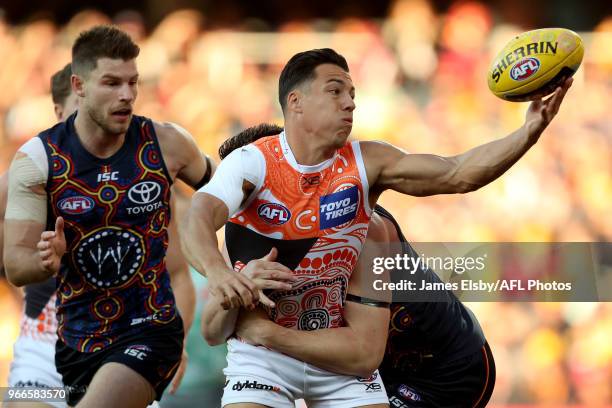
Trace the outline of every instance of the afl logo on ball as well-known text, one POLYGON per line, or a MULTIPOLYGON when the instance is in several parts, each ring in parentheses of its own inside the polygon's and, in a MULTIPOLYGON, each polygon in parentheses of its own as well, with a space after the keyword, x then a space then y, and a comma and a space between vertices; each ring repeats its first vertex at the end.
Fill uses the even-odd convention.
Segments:
POLYGON ((536 58, 528 57, 530 58, 524 58, 519 61, 511 68, 510 73, 511 78, 516 81, 521 81, 526 79, 532 76, 539 70, 540 66, 540 61, 536 58))
POLYGON ((276 203, 267 203, 259 206, 258 209, 258 215, 266 222, 273 225, 280 225, 284 224, 291 218, 291 214, 289 210, 284 206, 280 204, 276 203))
POLYGON ((73 215, 86 213, 92 210, 94 206, 94 200, 89 197, 81 196, 75 196, 71 197, 65 198, 58 202, 58 207, 62 212, 73 215))

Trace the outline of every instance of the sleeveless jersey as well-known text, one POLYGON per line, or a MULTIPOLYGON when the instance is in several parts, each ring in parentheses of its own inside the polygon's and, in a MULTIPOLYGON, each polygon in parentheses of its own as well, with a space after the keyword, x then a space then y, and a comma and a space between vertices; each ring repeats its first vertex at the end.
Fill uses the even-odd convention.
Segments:
MULTIPOLYGON (((394 302, 391 306, 391 313, 386 352, 380 368, 382 377, 391 379, 402 377, 418 364, 423 355, 433 356, 437 362, 455 360, 469 355, 479 350, 485 344, 485 338, 477 319, 469 309, 450 291, 438 291, 437 301, 394 302)), ((422 281, 438 283, 442 281, 434 271, 428 268, 420 267, 414 275, 409 276, 405 273, 397 271, 391 274, 391 280, 412 279, 420 287, 422 281)), ((409 244, 393 216, 383 208, 377 205, 375 212, 391 221, 395 226, 404 253, 413 258, 418 258, 418 254, 409 244)))
POLYGON ((291 291, 271 291, 268 295, 277 305, 268 311, 269 318, 285 327, 306 330, 343 326, 342 307, 346 294, 348 282, 365 240, 371 213, 368 203, 368 184, 358 141, 349 143, 337 150, 333 158, 318 166, 300 166, 296 163, 283 133, 281 135, 262 138, 253 144, 265 157, 265 176, 261 185, 250 197, 243 207, 231 218, 226 226, 226 243, 232 265, 243 265, 253 259, 262 257, 274 246, 280 251, 277 261, 291 269, 298 278, 291 291), (303 173, 300 169, 316 170, 303 173))
POLYGON ((133 116, 121 148, 111 157, 103 159, 94 156, 83 147, 74 128, 75 113, 69 119, 38 135, 46 148, 49 164, 49 175, 46 188, 48 195, 48 229, 53 229, 56 217, 64 217, 67 248, 57 280, 58 337, 67 345, 81 352, 92 352, 105 348, 116 340, 119 336, 139 331, 143 325, 166 324, 178 317, 165 263, 165 252, 168 244, 167 227, 169 222, 170 178, 164 163, 152 122, 144 117, 133 116))

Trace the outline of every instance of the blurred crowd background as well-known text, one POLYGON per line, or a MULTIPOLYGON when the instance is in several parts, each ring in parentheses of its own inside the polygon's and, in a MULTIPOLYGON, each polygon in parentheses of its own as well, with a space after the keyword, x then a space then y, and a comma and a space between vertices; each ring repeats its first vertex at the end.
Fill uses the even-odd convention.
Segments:
MULTIPOLYGON (((203 151, 213 155, 222 141, 244 128, 266 121, 283 124, 277 97, 277 79, 283 65, 294 53, 312 48, 333 47, 347 58, 357 91, 353 137, 385 140, 414 153, 458 154, 474 146, 503 136, 522 125, 527 104, 503 102, 492 95, 485 84, 488 65, 499 49, 517 33, 542 26, 562 26, 579 31, 585 42, 585 59, 555 121, 532 150, 501 179, 476 192, 465 195, 413 198, 385 192, 381 203, 398 217, 409 240, 422 242, 555 241, 612 241, 612 222, 612 7, 606 2, 536 1, 497 2, 401 0, 374 2, 287 2, 273 1, 257 7, 258 2, 139 1, 128 11, 123 2, 110 1, 85 11, 62 1, 47 2, 46 9, 34 10, 24 2, 7 5, 0 16, 0 171, 6 170, 17 147, 55 122, 49 90, 49 77, 69 62, 71 45, 79 32, 95 24, 113 23, 128 31, 142 48, 138 63, 140 79, 136 113, 162 121, 173 121, 191 131, 203 151)), ((469 303, 482 323, 496 358, 498 378, 491 406, 604 406, 612 404, 612 303, 469 303)), ((0 385, 4 387, 21 314, 21 297, 0 280, 0 385)), ((192 349, 202 356, 191 359, 192 389, 215 396, 221 384, 222 348, 211 349, 198 337, 196 321, 191 339, 192 349)), ((189 382, 178 396, 189 402, 189 382)), ((207 292, 199 279, 201 301, 207 292)))

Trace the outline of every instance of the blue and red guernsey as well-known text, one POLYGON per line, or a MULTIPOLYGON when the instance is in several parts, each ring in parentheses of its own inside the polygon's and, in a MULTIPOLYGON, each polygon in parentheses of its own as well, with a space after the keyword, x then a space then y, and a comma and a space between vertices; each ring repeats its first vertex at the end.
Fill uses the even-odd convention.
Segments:
POLYGON ((121 148, 111 157, 103 159, 94 156, 83 147, 75 131, 73 114, 69 119, 40 134, 49 159, 49 175, 46 189, 49 197, 47 228, 52 230, 57 216, 64 217, 67 248, 57 280, 58 289, 57 298, 58 336, 67 345, 81 352, 92 352, 100 350, 113 343, 118 337, 141 330, 144 325, 164 325, 178 317, 165 263, 165 254, 168 244, 167 228, 170 220, 170 191, 171 179, 164 163, 152 122, 146 118, 137 116, 133 117, 121 148))

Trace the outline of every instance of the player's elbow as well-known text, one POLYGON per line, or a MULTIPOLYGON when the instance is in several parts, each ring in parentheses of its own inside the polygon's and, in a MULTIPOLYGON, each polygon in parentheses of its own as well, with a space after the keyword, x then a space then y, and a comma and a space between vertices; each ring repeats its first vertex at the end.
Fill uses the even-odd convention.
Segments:
POLYGON ((203 319, 200 332, 202 336, 206 342, 209 346, 216 346, 224 344, 227 340, 217 331, 212 329, 208 323, 203 319))
POLYGON ((201 334, 204 339, 208 345, 213 347, 216 346, 221 345, 225 343, 225 339, 224 339, 220 336, 216 335, 205 329, 202 329, 201 334))
POLYGON ((355 374, 362 378, 366 378, 370 377, 375 370, 380 366, 381 361, 377 361, 373 359, 369 358, 370 359, 362 360, 355 368, 355 374))
POLYGON ((373 372, 378 369, 378 368, 382 362, 384 355, 384 347, 378 347, 376 348, 372 347, 368 347, 363 349, 360 358, 354 360, 356 364, 355 368, 355 374, 361 377, 366 378, 372 375, 373 372))
POLYGON ((26 274, 23 273, 15 262, 10 257, 6 256, 4 258, 4 264, 6 277, 9 283, 17 287, 21 287, 31 282, 26 279, 26 274))
POLYGON ((460 181, 455 184, 454 188, 455 192, 459 194, 463 194, 475 191, 479 189, 484 185, 480 184, 466 181, 460 181))

